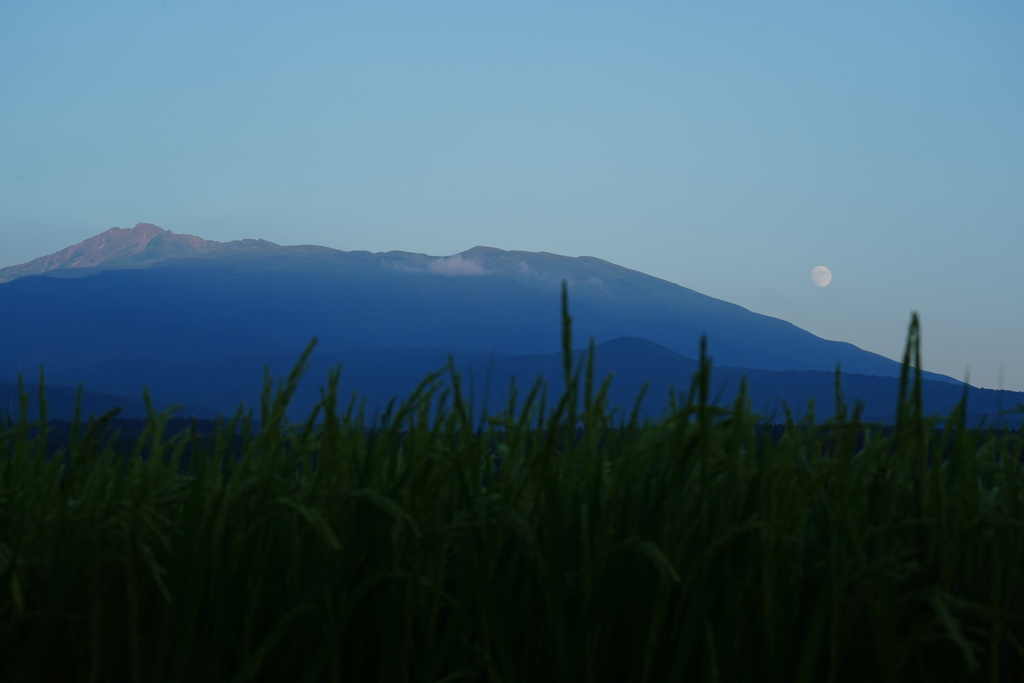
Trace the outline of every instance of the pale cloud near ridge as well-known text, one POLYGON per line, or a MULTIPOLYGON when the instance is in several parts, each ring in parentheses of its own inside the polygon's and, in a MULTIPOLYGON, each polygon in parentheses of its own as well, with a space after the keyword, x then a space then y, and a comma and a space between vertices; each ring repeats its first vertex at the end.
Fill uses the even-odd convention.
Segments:
POLYGON ((463 258, 460 254, 455 256, 440 258, 430 262, 427 266, 427 270, 432 273, 451 277, 464 276, 474 276, 483 275, 487 272, 479 263, 463 258))

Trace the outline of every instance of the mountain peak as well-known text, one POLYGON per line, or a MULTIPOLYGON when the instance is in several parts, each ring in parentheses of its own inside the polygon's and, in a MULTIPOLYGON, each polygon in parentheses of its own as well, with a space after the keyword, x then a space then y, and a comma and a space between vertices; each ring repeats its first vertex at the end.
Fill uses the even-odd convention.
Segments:
POLYGON ((173 231, 165 230, 153 224, 144 222, 136 224, 132 229, 112 228, 107 232, 116 231, 129 232, 147 234, 156 234, 172 232, 173 231))
POLYGON ((172 257, 191 256, 213 252, 237 251, 268 246, 278 246, 264 240, 245 240, 223 243, 204 239, 195 235, 177 234, 150 223, 140 223, 129 229, 115 227, 63 250, 33 260, 27 263, 0 269, 0 283, 32 275, 37 275, 57 270, 71 269, 145 267, 172 257))

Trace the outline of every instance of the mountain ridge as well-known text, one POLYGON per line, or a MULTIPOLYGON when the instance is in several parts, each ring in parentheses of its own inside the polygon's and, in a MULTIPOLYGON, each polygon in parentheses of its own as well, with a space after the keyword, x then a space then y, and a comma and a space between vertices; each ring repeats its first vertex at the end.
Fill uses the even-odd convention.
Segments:
POLYGON ((22 277, 44 274, 62 270, 81 270, 87 272, 99 268, 122 267, 143 267, 177 257, 185 257, 213 253, 224 253, 279 245, 264 240, 252 239, 239 240, 223 243, 188 234, 178 234, 149 223, 140 223, 130 229, 115 227, 54 253, 36 258, 26 263, 0 268, 0 283, 6 283, 22 277))

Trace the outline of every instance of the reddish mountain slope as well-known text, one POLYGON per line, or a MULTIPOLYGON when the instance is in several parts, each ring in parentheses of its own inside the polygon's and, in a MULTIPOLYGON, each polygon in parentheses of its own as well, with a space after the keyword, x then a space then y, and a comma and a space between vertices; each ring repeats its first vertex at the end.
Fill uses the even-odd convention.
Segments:
POLYGON ((8 282, 25 276, 36 275, 59 269, 109 267, 140 267, 178 256, 192 256, 209 253, 225 253, 278 245, 267 241, 249 239, 224 243, 208 240, 192 235, 174 233, 151 224, 141 223, 130 229, 114 228, 58 252, 35 259, 27 263, 0 269, 0 283, 8 282))

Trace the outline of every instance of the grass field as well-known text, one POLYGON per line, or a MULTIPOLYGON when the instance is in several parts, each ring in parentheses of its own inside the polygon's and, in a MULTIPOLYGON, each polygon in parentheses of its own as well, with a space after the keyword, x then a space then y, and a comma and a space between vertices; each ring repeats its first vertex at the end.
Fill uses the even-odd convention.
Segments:
POLYGON ((301 423, 287 423, 284 413, 304 368, 268 388, 257 413, 236 415, 211 432, 173 422, 169 414, 152 414, 137 438, 118 438, 113 415, 73 422, 59 445, 39 424, 15 417, 0 429, 0 681, 1008 681, 1024 672, 1024 482, 1020 434, 964 428, 960 412, 938 418, 923 415, 914 364, 921 344, 912 323, 895 428, 863 424, 854 405, 814 425, 809 420, 768 429, 741 399, 727 407, 709 403, 709 361, 661 420, 609 413, 588 365, 573 365, 567 312, 564 333, 566 393, 549 397, 542 386, 526 387, 490 416, 471 415, 452 368, 426 379, 418 392, 369 425, 355 403, 341 400, 332 374, 317 412, 301 423))

